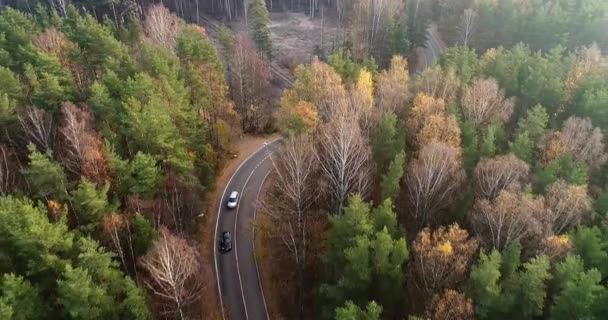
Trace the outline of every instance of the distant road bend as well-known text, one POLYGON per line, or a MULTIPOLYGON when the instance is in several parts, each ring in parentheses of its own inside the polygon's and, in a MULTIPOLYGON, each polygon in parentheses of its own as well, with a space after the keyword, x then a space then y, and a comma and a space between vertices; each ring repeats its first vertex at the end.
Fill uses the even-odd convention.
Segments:
MULTIPOLYGON (((274 61, 270 61, 269 65, 272 74, 274 78, 281 82, 284 87, 292 87, 294 83, 292 76, 290 75, 288 71, 281 67, 274 61)), ((221 27, 221 23, 209 16, 205 15, 200 15, 201 25, 205 26, 208 32, 212 37, 213 41, 217 41, 221 27)))
POLYGON ((264 296, 258 272, 254 249, 254 231, 253 224, 258 204, 258 197, 265 180, 273 169, 270 157, 279 146, 279 139, 275 139, 262 145, 259 149, 242 162, 233 174, 224 189, 220 201, 214 234, 216 242, 214 252, 215 268, 223 319, 240 320, 269 320, 264 296), (232 251, 227 253, 220 252, 217 244, 222 231, 228 231, 232 233, 233 245, 232 251), (236 191, 241 194, 236 209, 229 210, 226 207, 226 200, 231 191, 236 191))

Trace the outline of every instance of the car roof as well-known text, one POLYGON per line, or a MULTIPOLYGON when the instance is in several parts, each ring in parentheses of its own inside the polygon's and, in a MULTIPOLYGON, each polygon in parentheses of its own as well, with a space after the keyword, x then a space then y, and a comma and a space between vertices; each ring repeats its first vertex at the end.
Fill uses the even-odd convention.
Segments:
POLYGON ((238 192, 234 191, 232 193, 231 191, 230 198, 236 198, 238 196, 238 192))

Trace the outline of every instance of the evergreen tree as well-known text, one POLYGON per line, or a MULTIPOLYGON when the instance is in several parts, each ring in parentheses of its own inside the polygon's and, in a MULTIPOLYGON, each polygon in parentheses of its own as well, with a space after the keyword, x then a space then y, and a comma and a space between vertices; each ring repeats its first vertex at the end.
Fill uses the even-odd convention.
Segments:
POLYGON ((100 190, 92 183, 83 178, 76 189, 75 189, 70 192, 70 201, 78 217, 78 222, 84 230, 91 232, 98 226, 102 219, 103 215, 111 213, 114 209, 108 204, 107 193, 110 186, 107 182, 100 190))
POLYGON ((48 200, 52 199, 59 200, 65 200, 67 195, 66 188, 66 181, 65 174, 62 167, 56 162, 51 159, 50 154, 43 154, 37 151, 35 147, 31 143, 28 147, 29 153, 29 166, 21 171, 28 182, 33 195, 35 198, 48 200))
POLYGON ((368 303, 365 309, 362 309, 351 301, 347 301, 344 306, 336 308, 335 320, 381 320, 382 307, 373 301, 368 303))
POLYGON ((382 195, 384 199, 391 198, 394 202, 399 194, 401 181, 404 173, 405 163, 405 153, 406 152, 402 151, 396 155, 392 162, 391 162, 386 174, 382 178, 382 183, 381 187, 382 191, 382 195))
POLYGON ((606 288, 600 284, 601 278, 600 272, 596 269, 584 270, 583 263, 578 256, 568 256, 565 260, 556 266, 556 279, 559 287, 559 291, 551 309, 551 319, 559 320, 566 319, 602 319, 606 315, 597 312, 603 302, 600 298, 604 296, 608 293, 606 288))
POLYGON ((393 161, 399 153, 405 150, 405 141, 403 135, 403 131, 399 126, 397 117, 393 112, 384 114, 378 129, 374 134, 372 140, 372 145, 374 157, 380 169, 379 172, 385 172, 391 161, 393 161))
POLYGON ((249 6, 248 14, 249 14, 253 23, 253 38, 259 51, 265 54, 267 58, 271 58, 272 54, 272 47, 269 26, 271 22, 269 13, 264 0, 252 0, 249 6))
MULTIPOLYGON (((21 276, 18 276, 14 274, 4 274, 0 282, 1 285, 0 298, 9 308, 15 311, 11 317, 1 319, 23 320, 34 319, 42 319, 47 315, 48 307, 43 299, 41 299, 39 290, 34 287, 25 279, 21 276)), ((3 313, 0 310, 0 315, 3 313)))

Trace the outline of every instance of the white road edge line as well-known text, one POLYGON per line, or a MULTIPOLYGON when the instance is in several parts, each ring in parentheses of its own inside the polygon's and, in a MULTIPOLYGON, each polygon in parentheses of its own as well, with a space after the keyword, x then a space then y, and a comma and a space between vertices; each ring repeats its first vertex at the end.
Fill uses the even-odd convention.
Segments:
POLYGON ((219 220, 221 209, 222 203, 224 199, 226 191, 232 180, 241 167, 252 157, 258 152, 263 149, 269 144, 271 144, 281 139, 282 138, 277 138, 269 142, 266 142, 254 152, 245 159, 237 168, 233 173, 230 178, 225 187, 219 200, 219 204, 216 219, 216 223, 214 233, 213 249, 214 255, 214 261, 218 294, 219 296, 222 319, 225 320, 225 315, 224 311, 223 298, 221 288, 221 283, 220 283, 218 266, 217 257, 217 248, 216 244, 217 238, 217 231, 219 224, 219 220))
POLYGON ((273 172, 274 168, 271 168, 267 173, 263 179, 257 194, 256 199, 256 205, 254 211, 254 220, 252 224, 253 251, 254 255, 254 259, 258 281, 259 286, 262 293, 263 302, 267 319, 270 319, 269 316, 263 288, 261 281, 256 255, 255 246, 255 223, 257 211, 259 203, 259 196, 263 187, 268 176, 273 172))
MULTIPOLYGON (((240 270, 238 254, 237 235, 238 235, 237 230, 237 226, 239 213, 239 209, 241 201, 238 201, 236 209, 234 227, 233 231, 234 235, 234 247, 236 263, 237 271, 241 293, 242 298, 245 311, 246 319, 249 320, 246 299, 244 295, 244 292, 240 270)), ((267 160, 270 155, 268 155, 261 160, 261 161, 257 163, 253 170, 251 171, 242 188, 240 194, 242 198, 248 182, 260 164, 267 160)), ((263 146, 267 146, 266 144, 263 146)))

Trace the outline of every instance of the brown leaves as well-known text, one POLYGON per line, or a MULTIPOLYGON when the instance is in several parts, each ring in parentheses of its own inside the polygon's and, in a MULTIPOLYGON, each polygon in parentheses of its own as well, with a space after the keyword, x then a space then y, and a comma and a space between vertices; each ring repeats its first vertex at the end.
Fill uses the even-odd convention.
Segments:
POLYGON ((499 250, 502 250, 515 241, 522 240, 536 240, 549 232, 550 225, 548 225, 549 211, 545 206, 543 197, 532 198, 531 196, 519 193, 515 193, 503 190, 499 194, 493 201, 483 199, 477 201, 473 210, 469 215, 472 227, 476 232, 486 243, 499 250))
POLYGON ((565 122, 561 131, 561 137, 565 147, 565 151, 570 153, 576 160, 585 162, 593 169, 597 169, 607 161, 608 157, 605 151, 605 146, 603 142, 603 135, 600 128, 593 128, 591 121, 587 118, 583 119, 575 117, 570 117, 565 122))
POLYGON ((406 122, 406 126, 410 135, 414 135, 422 129, 427 119, 428 119, 433 115, 444 115, 447 109, 445 100, 436 98, 423 94, 418 94, 415 98, 406 122))
POLYGON ((425 145, 419 153, 417 158, 411 161, 408 169, 406 178, 410 202, 413 208, 411 212, 415 220, 418 227, 426 223, 436 220, 436 214, 443 208, 448 207, 458 188, 464 182, 465 174, 459 154, 456 149, 445 144, 436 142, 425 145))
POLYGON ((462 100, 462 111, 465 118, 475 124, 476 128, 480 128, 489 125, 491 121, 498 120, 504 123, 509 119, 514 108, 514 98, 505 98, 504 90, 500 89, 496 80, 492 78, 475 80, 471 87, 465 89, 462 100))
POLYGON ((529 167, 527 163, 510 154, 495 157, 490 159, 482 159, 477 165, 474 172, 475 181, 477 185, 477 192, 483 197, 490 200, 494 199, 502 190, 516 191, 521 189, 522 184, 528 175, 529 167))
POLYGON ((546 237, 542 240, 540 253, 545 255, 549 258, 551 262, 555 263, 562 260, 569 254, 573 251, 573 245, 570 239, 567 235, 554 235, 546 237))
POLYGON ((62 117, 62 122, 59 131, 61 135, 60 158, 65 167, 75 174, 81 175, 96 183, 103 183, 107 178, 107 168, 105 158, 103 151, 103 144, 99 134, 95 131, 91 113, 87 108, 80 108, 70 103, 64 103, 61 109, 62 117))
POLYGON ((475 313, 472 299, 467 298, 461 293, 455 290, 447 289, 440 295, 435 295, 427 312, 427 316, 432 320, 468 320, 475 319, 475 313))
POLYGON ((551 219, 553 230, 556 234, 560 234, 569 231, 586 219, 590 218, 592 210, 591 199, 587 193, 587 187, 583 185, 570 185, 561 180, 551 185, 547 191, 546 197, 547 205, 551 210, 551 219))
POLYGON ((391 60, 390 68, 381 72, 377 77, 376 82, 376 103, 380 113, 393 112, 397 113, 404 108, 409 94, 409 89, 408 84, 409 80, 407 60, 400 56, 394 56, 391 60))
POLYGON ((466 230, 461 229, 456 223, 448 228, 440 227, 433 232, 427 227, 419 233, 413 243, 414 260, 410 265, 410 278, 420 292, 426 297, 425 302, 431 297, 447 288, 453 288, 466 279, 470 265, 478 249, 478 242, 470 238, 466 230))
POLYGON ((417 142, 421 147, 435 141, 444 143, 458 150, 460 149, 461 143, 461 133, 458 124, 453 116, 437 115, 431 115, 424 123, 422 130, 417 134, 416 139, 417 142))
POLYGON ((460 129, 454 117, 447 115, 447 107, 445 101, 441 99, 437 99, 423 94, 418 94, 414 100, 413 106, 410 111, 406 121, 406 126, 408 131, 411 136, 416 136, 416 143, 420 148, 434 141, 445 143, 459 150, 460 148, 460 129))

